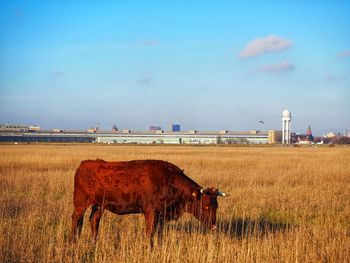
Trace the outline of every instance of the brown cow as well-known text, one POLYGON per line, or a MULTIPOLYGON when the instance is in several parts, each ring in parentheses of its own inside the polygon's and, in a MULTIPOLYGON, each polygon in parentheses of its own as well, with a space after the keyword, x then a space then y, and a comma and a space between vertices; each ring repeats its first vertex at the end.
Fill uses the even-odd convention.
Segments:
POLYGON ((191 179, 185 175, 183 171, 176 166, 168 162, 157 160, 142 160, 123 162, 108 162, 101 160, 88 160, 82 162, 75 174, 74 195, 74 211, 72 217, 72 231, 71 240, 75 240, 76 234, 80 235, 83 223, 83 218, 85 210, 92 204, 92 211, 90 217, 92 236, 96 239, 98 231, 99 224, 104 208, 119 215, 135 213, 143 213, 146 220, 146 232, 152 243, 155 232, 158 225, 160 236, 165 221, 179 218, 183 212, 187 212, 191 213, 206 226, 213 229, 216 223, 217 196, 225 196, 226 194, 214 188, 210 188, 204 189, 191 179))

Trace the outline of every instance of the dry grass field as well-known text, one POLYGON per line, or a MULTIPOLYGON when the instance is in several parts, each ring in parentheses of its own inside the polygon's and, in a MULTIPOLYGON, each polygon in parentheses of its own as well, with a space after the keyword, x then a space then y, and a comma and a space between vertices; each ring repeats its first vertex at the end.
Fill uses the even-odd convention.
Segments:
POLYGON ((274 262, 350 262, 350 148, 343 147, 327 148, 249 147, 145 146, 53 145, 0 145, 0 262, 274 262), (163 243, 152 250, 145 236, 144 218, 140 215, 119 216, 106 212, 102 218, 98 241, 92 243, 87 211, 81 239, 75 244, 67 243, 71 225, 73 180, 75 170, 82 160, 97 158, 113 161, 140 159, 161 159, 169 161, 184 169, 186 174, 204 186, 217 186, 231 196, 219 199, 218 222, 218 231, 213 233, 204 231, 194 217, 186 215, 177 222, 167 223, 163 243))

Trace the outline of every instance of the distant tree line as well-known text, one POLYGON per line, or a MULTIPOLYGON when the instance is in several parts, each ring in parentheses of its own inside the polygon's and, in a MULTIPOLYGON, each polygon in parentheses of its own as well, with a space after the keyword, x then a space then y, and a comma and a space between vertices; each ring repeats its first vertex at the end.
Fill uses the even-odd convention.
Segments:
POLYGON ((338 136, 330 137, 332 138, 315 137, 314 140, 315 143, 319 143, 319 142, 323 141, 323 143, 328 144, 350 144, 350 137, 342 136, 336 135, 338 136))

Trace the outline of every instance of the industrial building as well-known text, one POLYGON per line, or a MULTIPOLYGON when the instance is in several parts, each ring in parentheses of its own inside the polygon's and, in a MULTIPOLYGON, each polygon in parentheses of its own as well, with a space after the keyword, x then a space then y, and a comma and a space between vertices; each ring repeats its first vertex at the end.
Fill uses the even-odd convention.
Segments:
POLYGON ((33 130, 26 129, 27 126, 11 126, 1 125, 0 132, 0 142, 85 142, 130 144, 272 144, 281 142, 281 131, 276 131, 262 132, 258 131, 238 132, 223 131, 211 132, 205 132, 193 130, 186 132, 156 130, 158 131, 133 131, 129 130, 97 131, 93 132, 85 131, 73 131, 56 129, 50 130, 43 130, 39 129, 33 130))
POLYGON ((269 143, 269 133, 252 131, 252 132, 199 132, 195 131, 183 132, 172 132, 158 131, 157 133, 143 132, 134 132, 114 134, 102 133, 96 134, 96 142, 101 143, 121 143, 144 144, 245 144, 265 144, 269 143))

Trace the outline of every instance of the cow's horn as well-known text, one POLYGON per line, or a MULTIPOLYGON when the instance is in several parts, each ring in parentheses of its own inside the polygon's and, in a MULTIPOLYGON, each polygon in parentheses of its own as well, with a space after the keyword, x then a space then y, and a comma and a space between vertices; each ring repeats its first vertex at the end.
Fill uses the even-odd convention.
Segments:
POLYGON ((228 195, 224 192, 218 191, 217 190, 217 195, 220 196, 224 197, 228 195))
POLYGON ((204 194, 204 189, 202 187, 200 190, 201 195, 202 194, 204 194))

